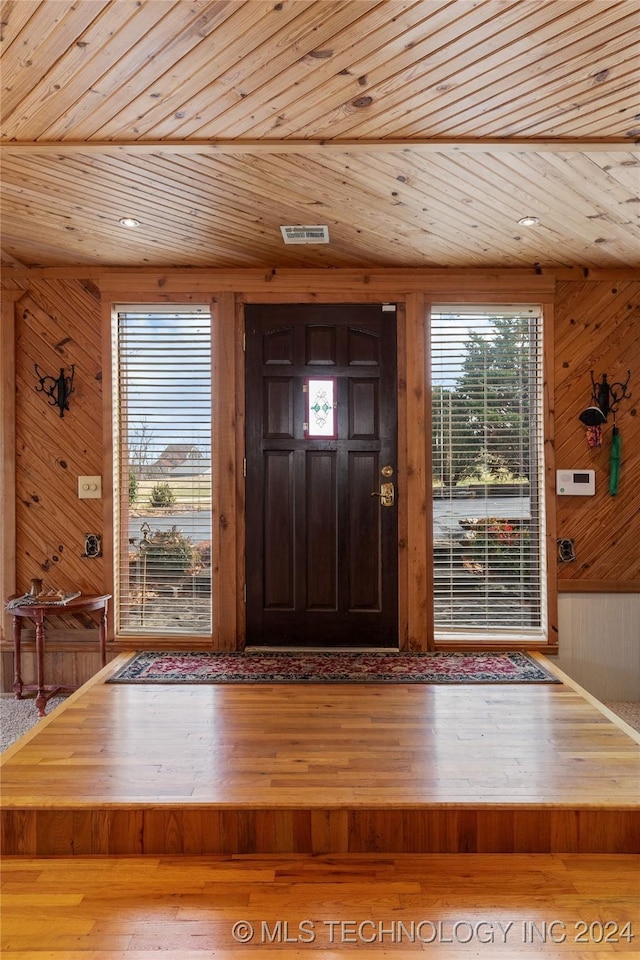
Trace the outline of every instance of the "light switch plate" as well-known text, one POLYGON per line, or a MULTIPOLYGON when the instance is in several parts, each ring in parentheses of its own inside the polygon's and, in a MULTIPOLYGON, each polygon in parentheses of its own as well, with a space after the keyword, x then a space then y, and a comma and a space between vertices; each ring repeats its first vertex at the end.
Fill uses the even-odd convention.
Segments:
POLYGON ((82 499, 87 498, 102 498, 102 493, 101 476, 80 476, 78 479, 78 497, 82 499))

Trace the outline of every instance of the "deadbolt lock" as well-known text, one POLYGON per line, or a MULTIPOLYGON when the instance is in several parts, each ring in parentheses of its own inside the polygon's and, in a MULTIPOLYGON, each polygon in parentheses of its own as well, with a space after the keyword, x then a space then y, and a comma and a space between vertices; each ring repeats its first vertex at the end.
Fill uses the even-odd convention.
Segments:
POLYGON ((381 468, 381 474, 385 477, 389 477, 393 476, 394 471, 392 465, 386 465, 381 468))

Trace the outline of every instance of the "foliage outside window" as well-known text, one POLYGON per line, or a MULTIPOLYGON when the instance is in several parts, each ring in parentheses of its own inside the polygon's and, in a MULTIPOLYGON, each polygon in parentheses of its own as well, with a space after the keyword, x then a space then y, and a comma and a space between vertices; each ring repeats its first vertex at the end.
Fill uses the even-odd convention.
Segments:
POLYGON ((114 377, 114 430, 116 509, 116 612, 119 635, 198 635, 211 633, 211 320, 208 306, 146 305, 120 308, 115 322, 114 377))
POLYGON ((542 322, 539 307, 473 307, 446 305, 433 308, 431 318, 431 351, 435 630, 439 640, 471 639, 482 634, 488 638, 543 638, 546 627, 545 562, 543 546, 544 523, 542 369, 542 322))

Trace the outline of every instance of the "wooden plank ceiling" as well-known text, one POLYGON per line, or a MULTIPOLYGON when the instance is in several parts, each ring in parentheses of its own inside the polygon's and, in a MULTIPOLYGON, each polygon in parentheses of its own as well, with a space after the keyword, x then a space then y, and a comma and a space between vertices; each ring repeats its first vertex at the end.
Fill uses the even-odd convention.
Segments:
POLYGON ((5 266, 148 266, 250 267, 267 266, 557 267, 576 264, 593 269, 625 269, 640 264, 640 85, 638 80, 640 7, 635 0, 272 0, 7 0, 2 5, 2 261, 5 266), (284 224, 327 224, 330 244, 284 246, 279 227, 284 224), (135 230, 119 226, 122 216, 141 221, 135 230), (516 222, 528 214, 540 220, 526 228, 516 222))

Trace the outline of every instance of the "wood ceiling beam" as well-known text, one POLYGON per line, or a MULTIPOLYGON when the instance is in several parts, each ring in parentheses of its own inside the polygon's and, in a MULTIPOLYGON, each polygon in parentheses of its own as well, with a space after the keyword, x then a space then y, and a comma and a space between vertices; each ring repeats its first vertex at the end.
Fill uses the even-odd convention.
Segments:
POLYGON ((638 281, 638 270, 633 268, 591 268, 582 266, 510 268, 425 268, 419 267, 401 268, 372 266, 368 269, 332 268, 225 268, 160 266, 153 268, 89 265, 14 268, 5 265, 1 273, 5 282, 64 279, 91 280, 108 289, 130 287, 133 280, 163 293, 168 285, 171 289, 190 290, 242 291, 293 286, 296 291, 319 288, 330 280, 335 282, 331 289, 346 290, 380 290, 384 285, 387 294, 392 295, 394 291, 422 291, 441 283, 459 284, 471 278, 479 285, 486 283, 525 285, 535 283, 541 290, 548 281, 609 282, 638 281))
POLYGON ((541 152, 550 153, 631 150, 639 145, 640 141, 623 138, 601 140, 575 139, 471 138, 467 139, 351 140, 199 140, 90 141, 6 142, 1 145, 1 150, 16 155, 125 154, 186 155, 201 154, 227 155, 294 154, 320 152, 327 154, 407 151, 423 153, 488 152, 494 153, 515 152, 541 152))

